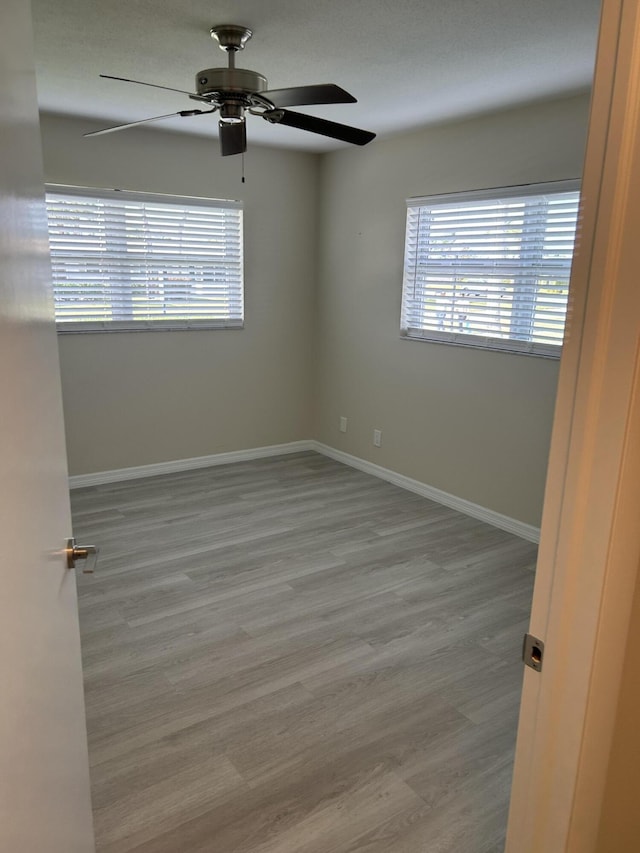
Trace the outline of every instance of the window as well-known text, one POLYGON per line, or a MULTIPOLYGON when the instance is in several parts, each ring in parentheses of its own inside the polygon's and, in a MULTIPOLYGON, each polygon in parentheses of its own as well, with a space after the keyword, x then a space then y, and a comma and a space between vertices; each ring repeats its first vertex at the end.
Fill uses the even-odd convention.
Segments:
POLYGON ((579 200, 578 181, 563 181, 550 184, 463 193, 408 200, 401 326, 402 334, 411 338, 550 356, 559 356, 563 337, 579 200))
POLYGON ((243 269, 242 208, 237 202, 135 194, 127 192, 52 188, 46 194, 56 320, 59 332, 77 332, 140 329, 174 329, 243 327, 243 269))

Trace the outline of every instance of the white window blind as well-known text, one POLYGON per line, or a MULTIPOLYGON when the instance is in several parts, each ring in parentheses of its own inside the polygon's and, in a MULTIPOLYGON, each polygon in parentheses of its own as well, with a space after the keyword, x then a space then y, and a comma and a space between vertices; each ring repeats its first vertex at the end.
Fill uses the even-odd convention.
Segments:
POLYGON ((105 331, 129 329, 170 329, 238 327, 243 326, 243 222, 241 205, 235 202, 143 195, 126 192, 52 189, 46 193, 56 320, 59 331, 105 331))
POLYGON ((551 356, 559 355, 563 338, 579 201, 578 182, 563 181, 555 183, 408 200, 401 326, 402 335, 436 341, 551 356))

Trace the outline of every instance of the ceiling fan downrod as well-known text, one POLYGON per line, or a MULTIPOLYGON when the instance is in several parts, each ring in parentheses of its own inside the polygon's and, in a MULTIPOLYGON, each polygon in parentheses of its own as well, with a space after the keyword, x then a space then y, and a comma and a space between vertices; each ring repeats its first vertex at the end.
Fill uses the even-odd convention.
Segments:
POLYGON ((243 49, 248 41, 253 35, 253 31, 246 27, 238 25, 229 24, 213 26, 210 30, 211 37, 218 42, 221 49, 231 54, 243 49))
POLYGON ((244 120, 245 109, 252 105, 250 96, 266 90, 268 85, 267 80, 264 76, 256 72, 235 67, 235 56, 238 51, 242 50, 253 34, 251 29, 238 25, 219 25, 211 28, 210 35, 228 55, 228 67, 205 69, 196 74, 196 91, 199 96, 212 97, 219 104, 221 120, 228 123, 238 123, 244 120))

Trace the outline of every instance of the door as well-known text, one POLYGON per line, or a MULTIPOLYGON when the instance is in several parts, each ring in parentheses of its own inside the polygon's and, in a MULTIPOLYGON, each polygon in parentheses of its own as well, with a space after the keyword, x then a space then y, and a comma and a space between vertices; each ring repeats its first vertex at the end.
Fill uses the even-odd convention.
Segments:
POLYGON ((8 853, 89 853, 94 849, 92 827, 75 575, 66 568, 64 546, 71 529, 57 349, 49 281, 48 250, 29 4, 28 0, 3 0, 0 9, 0 534, 2 582, 0 600, 0 848, 8 853))
POLYGON ((507 846, 507 853, 591 853, 596 850, 599 821, 640 554, 640 442, 640 289, 637 282, 640 263, 640 4, 637 0, 604 0, 582 190, 582 217, 572 277, 567 340, 563 349, 531 620, 531 632, 546 642, 541 673, 525 669, 507 846))

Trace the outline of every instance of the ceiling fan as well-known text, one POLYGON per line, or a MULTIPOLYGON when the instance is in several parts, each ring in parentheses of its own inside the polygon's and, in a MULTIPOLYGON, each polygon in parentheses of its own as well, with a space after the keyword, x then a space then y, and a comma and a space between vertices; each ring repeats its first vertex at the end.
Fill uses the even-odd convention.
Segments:
POLYGON ((290 110, 285 108, 292 106, 343 103, 355 103, 356 99, 336 84, 322 84, 269 90, 267 80, 261 73, 235 67, 235 56, 253 35, 252 30, 240 25, 218 25, 210 30, 211 36, 228 55, 228 67, 206 69, 196 73, 196 93, 155 84, 107 75, 99 75, 104 78, 154 87, 187 95, 190 99, 208 105, 209 109, 182 110, 175 113, 153 117, 110 127, 84 134, 87 138, 177 116, 190 117, 210 114, 219 111, 219 137, 222 156, 240 154, 246 150, 246 112, 258 116, 269 122, 296 128, 357 145, 365 145, 376 137, 374 133, 290 110))

